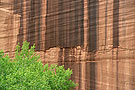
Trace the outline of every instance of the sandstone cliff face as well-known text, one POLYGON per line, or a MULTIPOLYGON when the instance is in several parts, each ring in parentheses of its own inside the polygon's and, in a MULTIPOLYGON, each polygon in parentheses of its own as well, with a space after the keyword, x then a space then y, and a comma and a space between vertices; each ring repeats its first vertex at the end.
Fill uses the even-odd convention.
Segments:
POLYGON ((17 43, 17 35, 19 34, 18 30, 19 32, 20 19, 20 15, 14 14, 12 8, 12 3, 11 5, 12 1, 10 0, 1 0, 0 3, 0 49, 2 49, 6 52, 9 53, 9 54, 11 57, 14 51, 15 51, 15 47, 17 43))
POLYGON ((43 63, 53 63, 61 65, 65 65, 65 68, 69 68, 73 69, 72 79, 76 81, 79 85, 75 90, 135 90, 135 72, 134 74, 135 67, 135 6, 135 0, 16 0, 12 1, 6 0, 1 0, 0 7, 0 34, 0 49, 3 49, 12 56, 14 54, 15 46, 19 41, 21 43, 25 40, 30 41, 31 45, 35 43, 36 47, 37 53, 41 54, 41 58, 43 63))

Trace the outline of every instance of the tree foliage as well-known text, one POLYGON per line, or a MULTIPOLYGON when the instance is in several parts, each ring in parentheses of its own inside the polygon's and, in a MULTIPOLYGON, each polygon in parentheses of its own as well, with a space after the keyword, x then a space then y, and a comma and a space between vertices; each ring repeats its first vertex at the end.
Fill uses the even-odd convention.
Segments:
POLYGON ((43 65, 40 59, 40 56, 35 53, 35 48, 34 44, 29 50, 29 43, 25 41, 21 48, 19 44, 17 45, 14 59, 10 59, 8 55, 4 55, 4 51, 0 51, 0 90, 72 90, 78 84, 76 84, 71 80, 70 79, 72 72, 73 71, 68 68, 66 71, 64 68, 64 66, 60 66, 54 65, 49 66, 48 64, 43 65))

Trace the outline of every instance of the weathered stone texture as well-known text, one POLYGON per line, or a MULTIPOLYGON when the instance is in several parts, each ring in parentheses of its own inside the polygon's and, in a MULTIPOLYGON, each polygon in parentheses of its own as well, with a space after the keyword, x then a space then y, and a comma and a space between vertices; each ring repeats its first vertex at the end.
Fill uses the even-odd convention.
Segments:
POLYGON ((11 58, 15 50, 15 46, 19 41, 22 46, 22 42, 26 40, 30 42, 32 46, 35 42, 37 53, 41 54, 40 55, 43 63, 49 63, 54 64, 65 65, 65 68, 69 68, 73 69, 72 79, 80 85, 74 90, 135 90, 135 43, 135 0, 16 0, 12 1, 8 0, 0 0, 0 49, 4 49, 5 52, 10 54, 11 58))
POLYGON ((1 47, 0 49, 2 49, 10 55, 12 56, 13 52, 15 51, 15 47, 17 43, 17 36, 19 33, 18 28, 19 30, 20 22, 20 15, 14 14, 12 9, 12 5, 10 0, 1 0, 0 5, 0 47, 1 47))

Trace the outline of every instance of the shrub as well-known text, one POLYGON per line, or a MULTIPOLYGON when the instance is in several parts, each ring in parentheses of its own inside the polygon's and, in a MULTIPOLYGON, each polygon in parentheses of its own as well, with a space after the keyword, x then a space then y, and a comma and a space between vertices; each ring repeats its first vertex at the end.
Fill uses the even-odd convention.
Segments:
POLYGON ((0 90, 70 90, 77 86, 76 85, 72 80, 69 80, 71 76, 72 72, 73 71, 69 69, 65 70, 63 66, 52 65, 50 66, 47 64, 43 66, 43 65, 40 59, 39 61, 40 56, 35 53, 35 48, 34 44, 29 50, 29 43, 25 41, 21 49, 19 45, 17 45, 14 59, 10 59, 8 55, 4 55, 4 51, 0 51, 0 90))

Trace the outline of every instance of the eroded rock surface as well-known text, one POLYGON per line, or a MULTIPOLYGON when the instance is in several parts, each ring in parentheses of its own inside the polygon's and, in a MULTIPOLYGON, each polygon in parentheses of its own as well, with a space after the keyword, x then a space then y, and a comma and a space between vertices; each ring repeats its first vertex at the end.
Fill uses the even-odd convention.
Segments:
POLYGON ((36 51, 41 55, 42 62, 45 64, 46 63, 65 65, 65 68, 71 68, 73 71, 72 79, 76 81, 79 85, 75 90, 135 90, 135 72, 134 74, 135 66, 135 6, 135 0, 71 0, 73 1, 67 0, 16 0, 12 1, 8 0, 1 0, 0 7, 0 49, 4 49, 4 51, 10 54, 11 57, 14 54, 15 46, 18 42, 22 45, 22 42, 26 40, 30 42, 32 46, 35 42, 36 47, 36 51))

